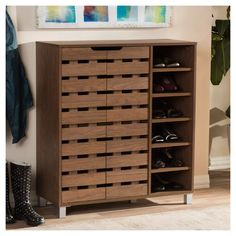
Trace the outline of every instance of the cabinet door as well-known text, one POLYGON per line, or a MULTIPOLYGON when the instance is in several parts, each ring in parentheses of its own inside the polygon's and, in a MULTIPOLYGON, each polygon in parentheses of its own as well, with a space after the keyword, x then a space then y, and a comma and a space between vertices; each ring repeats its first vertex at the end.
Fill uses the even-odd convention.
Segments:
POLYGON ((105 123, 107 118, 106 113, 106 93, 101 92, 106 90, 106 78, 102 75, 106 74, 106 63, 98 61, 106 58, 106 52, 102 51, 93 51, 92 48, 62 48, 62 78, 61 89, 62 93, 61 98, 61 139, 62 143, 61 148, 61 177, 62 199, 62 204, 75 204, 79 202, 105 199, 105 195, 106 171, 105 173, 106 161, 105 157, 106 149, 106 143, 104 139, 106 136, 106 128, 105 123))
POLYGON ((107 120, 108 124, 106 134, 109 139, 106 143, 107 159, 107 164, 106 181, 108 185, 106 191, 106 199, 126 198, 138 196, 147 196, 148 160, 148 105, 149 65, 149 47, 123 47, 119 50, 108 50, 107 74, 109 75, 107 79, 107 89, 109 92, 107 95, 107 105, 110 109, 107 110, 107 120))

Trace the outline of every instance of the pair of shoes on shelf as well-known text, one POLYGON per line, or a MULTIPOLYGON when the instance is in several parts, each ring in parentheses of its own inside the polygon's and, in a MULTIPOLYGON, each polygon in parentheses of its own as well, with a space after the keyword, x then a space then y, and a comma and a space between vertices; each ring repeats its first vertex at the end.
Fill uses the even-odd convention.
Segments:
POLYGON ((183 185, 178 183, 174 181, 170 181, 166 180, 160 176, 158 175, 154 175, 152 179, 152 184, 151 186, 152 192, 170 191, 174 191, 183 190, 184 188, 184 186, 183 185))
POLYGON ((175 133, 170 127, 162 126, 163 127, 159 127, 154 134, 152 138, 152 143, 159 143, 169 141, 175 141, 179 139, 179 138, 175 133))
POLYGON ((163 59, 159 58, 157 58, 155 64, 154 62, 154 67, 157 68, 173 68, 180 67, 180 63, 179 62, 168 57, 164 57, 163 59))
POLYGON ((152 168, 155 169, 169 167, 182 167, 184 165, 183 161, 180 160, 174 157, 170 149, 169 148, 165 148, 158 151, 152 159, 152 168))
POLYGON ((157 118, 155 119, 162 118, 174 118, 181 117, 183 115, 182 112, 176 109, 165 101, 161 100, 159 100, 154 103, 155 108, 156 107, 158 108, 154 109, 153 110, 153 118, 157 118))
POLYGON ((174 92, 179 90, 179 88, 176 83, 174 79, 170 76, 163 76, 165 77, 158 78, 158 82, 153 84, 153 93, 157 93, 170 92, 174 92))

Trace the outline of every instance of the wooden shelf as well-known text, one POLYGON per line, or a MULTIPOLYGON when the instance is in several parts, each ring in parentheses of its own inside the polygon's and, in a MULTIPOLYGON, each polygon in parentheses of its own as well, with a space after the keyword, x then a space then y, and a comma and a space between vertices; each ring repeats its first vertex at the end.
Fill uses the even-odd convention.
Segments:
POLYGON ((175 93, 153 93, 152 96, 153 98, 168 97, 181 97, 190 96, 193 94, 189 92, 177 92, 175 93))
POLYGON ((161 143, 156 143, 152 144, 152 148, 162 148, 173 147, 184 146, 188 146, 192 143, 188 142, 165 142, 161 143))
POLYGON ((192 70, 191 68, 185 67, 169 68, 155 68, 155 66, 152 70, 153 72, 157 72, 161 73, 166 72, 187 72, 192 70))
POLYGON ((152 123, 162 123, 177 122, 189 121, 192 119, 188 117, 179 117, 177 118, 164 118, 152 119, 152 123))
POLYGON ((180 190, 176 191, 166 191, 156 192, 150 193, 150 195, 148 196, 153 197, 163 196, 172 195, 183 194, 192 193, 192 190, 180 190))
POLYGON ((153 169, 152 168, 151 173, 161 173, 168 172, 183 171, 191 169, 188 167, 165 167, 167 168, 163 168, 153 169))

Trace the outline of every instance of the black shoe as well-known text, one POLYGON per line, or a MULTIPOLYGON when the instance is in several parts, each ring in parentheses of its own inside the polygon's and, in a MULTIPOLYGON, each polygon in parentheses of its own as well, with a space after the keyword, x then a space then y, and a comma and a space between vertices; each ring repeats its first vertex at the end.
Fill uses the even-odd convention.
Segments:
POLYGON ((9 184, 9 172, 8 163, 6 163, 6 224, 11 224, 15 223, 15 220, 13 216, 11 206, 10 207, 9 193, 10 189, 9 184))
POLYGON ((160 134, 156 134, 158 135, 154 135, 152 138, 152 143, 161 143, 165 141, 165 138, 160 134))
POLYGON ((175 141, 179 139, 179 138, 174 132, 171 128, 164 126, 162 128, 162 136, 164 137, 165 141, 175 141))
POLYGON ((31 167, 30 165, 26 163, 18 164, 14 163, 10 163, 11 171, 11 173, 12 189, 15 203, 14 216, 16 219, 20 219, 25 220, 27 224, 33 226, 37 226, 43 223, 44 223, 44 218, 37 213, 36 213, 31 205, 30 201, 31 179, 31 167))
POLYGON ((183 161, 182 161, 178 159, 173 156, 170 149, 168 148, 164 148, 166 149, 162 149, 162 159, 166 166, 167 167, 180 167, 184 166, 184 165, 183 161))
POLYGON ((163 188, 165 189, 161 191, 172 191, 183 190, 184 188, 184 186, 183 185, 178 183, 174 181, 168 181, 164 179, 158 175, 154 175, 156 176, 152 179, 153 182, 152 183, 153 185, 158 187, 159 186, 165 187, 163 188))

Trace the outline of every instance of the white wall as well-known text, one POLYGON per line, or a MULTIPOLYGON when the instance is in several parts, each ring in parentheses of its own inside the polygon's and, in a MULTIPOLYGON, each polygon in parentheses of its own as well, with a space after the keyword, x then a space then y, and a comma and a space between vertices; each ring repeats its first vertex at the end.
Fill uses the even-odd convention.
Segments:
MULTIPOLYGON (((132 39, 150 39, 167 38, 194 41, 198 42, 197 51, 197 71, 196 86, 197 90, 196 95, 196 129, 195 138, 196 142, 195 157, 195 170, 196 180, 201 179, 201 186, 208 186, 209 182, 208 173, 208 163, 209 123, 209 99, 210 69, 211 25, 212 21, 211 16, 213 8, 205 6, 201 7, 188 6, 190 7, 180 6, 172 8, 172 25, 168 28, 146 29, 102 29, 88 30, 84 29, 68 30, 38 30, 34 24, 35 11, 34 7, 15 7, 11 6, 9 10, 18 29, 17 33, 18 41, 21 46, 22 57, 27 71, 34 98, 35 99, 36 84, 35 67, 35 46, 33 42, 37 41, 74 40, 85 40, 132 39)), ((28 162, 32 164, 35 176, 36 154, 35 156, 36 132, 35 115, 36 111, 34 106, 29 113, 29 122, 27 134, 27 138, 20 144, 12 145, 10 135, 8 133, 7 144, 7 160, 19 160, 28 162)))

